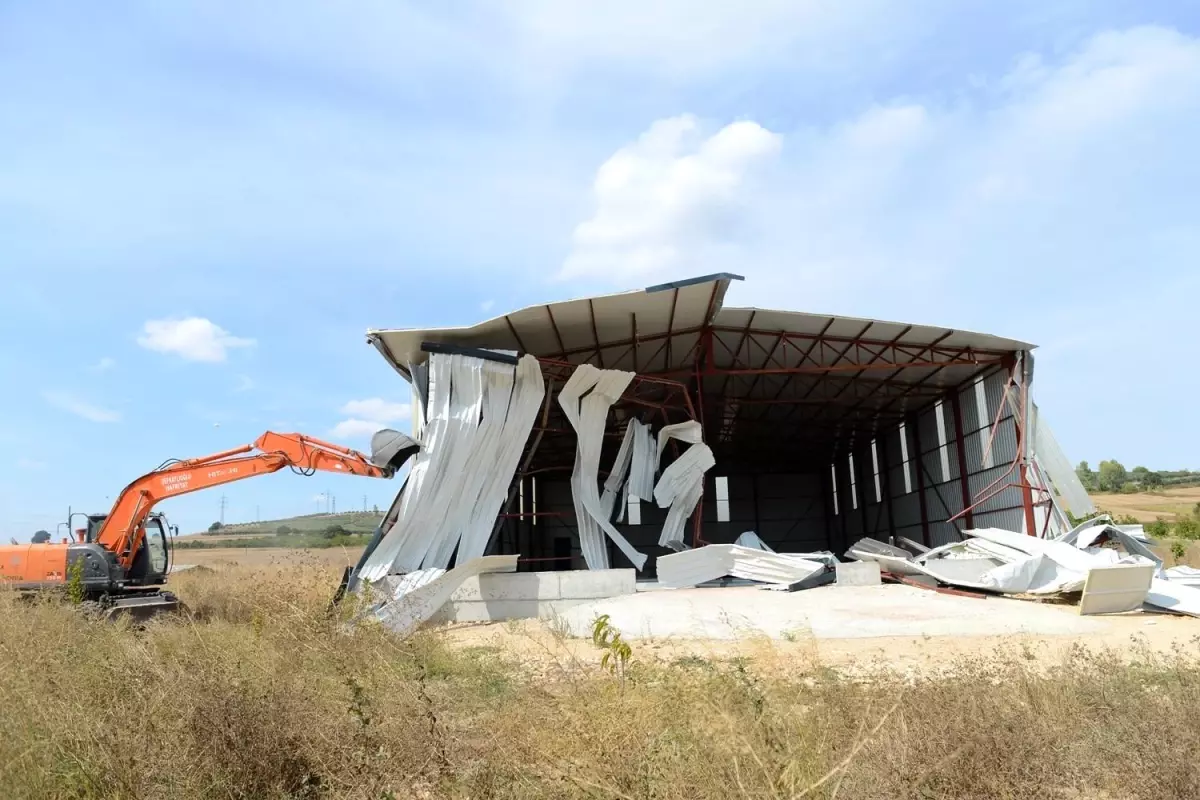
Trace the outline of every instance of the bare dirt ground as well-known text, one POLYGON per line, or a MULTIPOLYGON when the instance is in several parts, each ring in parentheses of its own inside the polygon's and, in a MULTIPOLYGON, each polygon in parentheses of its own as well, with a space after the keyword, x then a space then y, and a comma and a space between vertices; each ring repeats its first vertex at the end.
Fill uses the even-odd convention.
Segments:
POLYGON ((1186 488, 1174 488, 1155 493, 1146 492, 1131 494, 1097 493, 1090 496, 1097 508, 1118 515, 1130 515, 1142 522, 1151 522, 1160 517, 1168 521, 1174 521, 1177 515, 1190 513, 1200 501, 1200 487, 1188 487, 1186 488))
MULTIPOLYGON (((757 670, 780 674, 822 666, 857 672, 887 667, 911 674, 952 670, 966 660, 991 659, 1011 654, 1047 667, 1062 663, 1081 647, 1094 651, 1109 650, 1129 654, 1181 650, 1200 654, 1200 619, 1138 613, 1107 618, 1114 624, 1104 633, 1053 636, 1020 634, 1007 636, 952 637, 889 637, 846 639, 817 639, 809 636, 783 641, 759 637, 731 640, 664 639, 632 642, 634 658, 658 663, 725 662, 743 659, 753 662, 757 670)), ((448 626, 441 630, 448 640, 461 647, 491 650, 522 663, 530 671, 547 675, 597 667, 601 654, 588 639, 565 637, 552 620, 525 620, 500 623, 448 626)))

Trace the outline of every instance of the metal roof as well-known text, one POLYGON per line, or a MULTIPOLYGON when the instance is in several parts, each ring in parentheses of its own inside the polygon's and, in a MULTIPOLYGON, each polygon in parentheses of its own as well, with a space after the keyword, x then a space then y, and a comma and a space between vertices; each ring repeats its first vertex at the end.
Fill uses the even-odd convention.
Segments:
POLYGON ((722 307, 733 274, 718 274, 621 293, 531 306, 465 328, 369 330, 368 339, 402 375, 427 358, 421 347, 424 342, 518 351, 542 357, 675 379, 702 389, 701 417, 706 415, 706 438, 717 446, 757 432, 766 439, 792 439, 785 430, 804 430, 803 442, 825 445, 848 435, 868 434, 930 403, 950 389, 1008 362, 1017 351, 1033 349, 1032 344, 996 336, 942 327, 792 311, 722 307))

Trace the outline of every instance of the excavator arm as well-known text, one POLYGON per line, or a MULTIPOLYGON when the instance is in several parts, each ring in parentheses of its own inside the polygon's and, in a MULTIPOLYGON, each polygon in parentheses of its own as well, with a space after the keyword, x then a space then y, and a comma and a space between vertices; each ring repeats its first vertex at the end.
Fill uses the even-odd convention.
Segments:
POLYGON ((321 471, 388 479, 416 447, 398 449, 394 443, 398 437, 410 445, 412 441, 393 431, 386 431, 376 435, 373 445, 382 438, 387 444, 382 458, 377 446, 371 458, 354 450, 296 433, 266 432, 253 443, 205 457, 171 462, 133 481, 118 496, 110 512, 96 532, 94 541, 116 555, 119 564, 128 571, 144 535, 143 526, 155 504, 164 499, 278 471, 286 467, 306 476, 321 471))

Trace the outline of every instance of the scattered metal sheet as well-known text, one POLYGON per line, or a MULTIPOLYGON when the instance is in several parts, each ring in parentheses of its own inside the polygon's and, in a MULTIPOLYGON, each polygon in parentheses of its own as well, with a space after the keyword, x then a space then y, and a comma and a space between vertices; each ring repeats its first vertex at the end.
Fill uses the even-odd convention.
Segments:
POLYGON ((827 570, 825 564, 795 555, 777 554, 730 544, 712 544, 682 552, 661 556, 657 560, 658 582, 667 588, 687 588, 728 576, 772 584, 792 584, 827 570))
POLYGON ((1172 582, 1188 586, 1200 587, 1200 569, 1185 565, 1179 565, 1164 570, 1163 576, 1172 582))
POLYGON ((935 579, 931 584, 930 579, 922 579, 922 576, 914 576, 883 572, 882 577, 884 581, 899 583, 921 589, 949 595, 981 599, 985 599, 988 595, 978 592, 966 591, 961 589, 938 586, 935 579))
POLYGON ((1083 590, 1079 614, 1084 615, 1119 613, 1127 612, 1142 608, 1154 578, 1155 564, 1119 564, 1110 566, 1096 567, 1089 570, 1083 590))
POLYGON ((1176 613, 1200 617, 1200 588, 1195 587, 1158 578, 1154 578, 1149 592, 1146 597, 1146 603, 1176 613))
POLYGON ((755 531, 745 531, 736 539, 734 543, 739 546, 760 550, 773 553, 777 551, 765 544, 755 531))
POLYGON ((898 574, 914 575, 923 574, 923 570, 913 562, 912 554, 902 549, 868 537, 859 540, 847 551, 846 556, 852 559, 863 561, 875 561, 881 565, 881 570, 898 574))
POLYGON ((402 635, 409 634, 427 620, 446 603, 454 592, 467 578, 485 573, 516 572, 518 560, 518 555, 478 557, 447 571, 433 569, 402 576, 392 584, 394 595, 388 600, 371 609, 367 614, 393 632, 402 635))
POLYGON ((904 548, 915 554, 922 554, 928 552, 930 548, 911 539, 899 535, 896 540, 904 548))

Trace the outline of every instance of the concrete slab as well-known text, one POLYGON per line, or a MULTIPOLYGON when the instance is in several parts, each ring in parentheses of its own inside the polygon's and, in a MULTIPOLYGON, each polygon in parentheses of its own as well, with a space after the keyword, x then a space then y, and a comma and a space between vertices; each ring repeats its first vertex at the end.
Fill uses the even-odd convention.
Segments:
POLYGON ((454 622, 482 622, 555 616, 577 605, 633 593, 636 585, 636 572, 632 569, 610 569, 606 570, 580 570, 481 575, 467 579, 430 620, 435 623, 454 622))
POLYGON ((882 584, 880 566, 879 562, 863 561, 861 562, 838 562, 835 567, 836 573, 836 585, 844 587, 849 586, 874 586, 882 584))
POLYGON ((810 634, 818 639, 943 636, 982 636, 1015 634, 1074 635, 1105 631, 1108 620, 1079 616, 1076 608, 997 597, 982 599, 951 596, 900 585, 857 587, 826 586, 794 593, 775 592, 751 587, 701 588, 634 594, 576 605, 559 613, 574 636, 589 636, 594 617, 605 613, 626 638, 736 639, 758 636, 784 640, 810 634))

